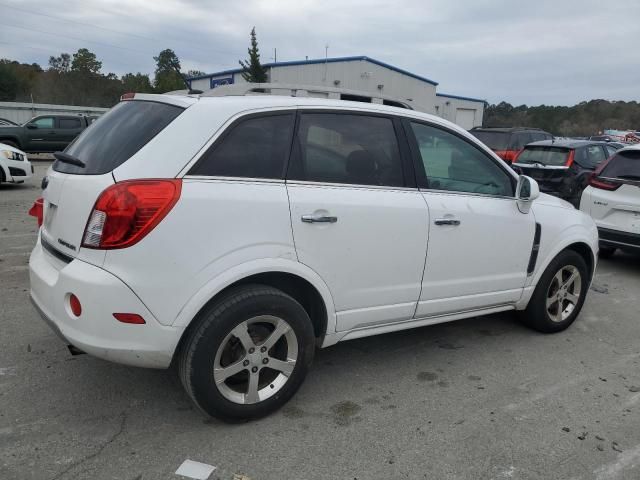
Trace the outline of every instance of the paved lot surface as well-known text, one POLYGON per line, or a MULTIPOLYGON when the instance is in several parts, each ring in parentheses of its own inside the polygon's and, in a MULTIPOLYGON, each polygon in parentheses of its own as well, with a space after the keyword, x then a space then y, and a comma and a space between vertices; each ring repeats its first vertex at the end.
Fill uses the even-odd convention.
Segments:
POLYGON ((540 335, 520 326, 509 313, 343 343, 318 353, 313 369, 297 396, 280 412, 256 422, 234 426, 205 420, 192 407, 173 373, 117 366, 85 355, 73 357, 35 313, 28 300, 28 256, 36 236, 35 221, 25 213, 39 193, 38 184, 47 164, 36 163, 36 178, 27 186, 0 186, 0 479, 176 479, 175 471, 186 458, 217 466, 212 478, 229 479, 240 473, 255 479, 640 479, 640 301, 640 258, 622 255, 600 263, 594 285, 580 318, 568 331, 555 335, 540 335))

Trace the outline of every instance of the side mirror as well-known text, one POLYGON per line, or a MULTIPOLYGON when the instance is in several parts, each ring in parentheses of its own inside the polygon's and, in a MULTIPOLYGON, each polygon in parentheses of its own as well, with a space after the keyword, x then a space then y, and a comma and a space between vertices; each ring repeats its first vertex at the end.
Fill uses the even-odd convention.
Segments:
POLYGON ((26 125, 26 128, 31 129, 36 129, 39 127, 35 124, 31 123, 26 125))
POLYGON ((519 210, 523 213, 528 213, 531 205, 534 200, 539 197, 540 192, 538 184, 534 179, 524 175, 520 175, 516 189, 516 200, 519 210))

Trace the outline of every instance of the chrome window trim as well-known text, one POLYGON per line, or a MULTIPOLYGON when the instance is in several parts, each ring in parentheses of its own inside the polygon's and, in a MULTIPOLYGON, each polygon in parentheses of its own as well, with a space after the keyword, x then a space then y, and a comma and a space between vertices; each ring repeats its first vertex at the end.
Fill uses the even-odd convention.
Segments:
POLYGON ((253 177, 242 177, 220 176, 194 175, 185 175, 182 180, 210 181, 213 182, 231 182, 254 183, 284 184, 286 182, 282 179, 259 178, 253 177))
POLYGON ((517 199, 515 197, 487 194, 471 192, 467 192, 454 190, 443 190, 433 189, 419 188, 420 192, 423 193, 444 194, 453 195, 471 196, 483 198, 491 198, 505 200, 515 201, 517 199))
POLYGON ((405 191, 413 191, 417 192, 419 188, 409 187, 388 186, 378 185, 354 184, 343 183, 323 182, 301 180, 287 180, 285 184, 295 186, 314 186, 318 187, 343 188, 374 190, 382 190, 405 191))

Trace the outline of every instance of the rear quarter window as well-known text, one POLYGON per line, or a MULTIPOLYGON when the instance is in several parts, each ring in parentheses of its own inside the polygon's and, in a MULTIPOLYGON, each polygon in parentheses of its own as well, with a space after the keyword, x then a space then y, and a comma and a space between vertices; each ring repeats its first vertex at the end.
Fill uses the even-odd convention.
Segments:
POLYGON ((110 172, 125 162, 151 140, 179 115, 184 109, 176 106, 158 102, 140 101, 125 101, 118 104, 88 128, 64 151, 86 163, 84 168, 58 161, 54 162, 53 169, 58 172, 82 175, 98 175, 110 172))

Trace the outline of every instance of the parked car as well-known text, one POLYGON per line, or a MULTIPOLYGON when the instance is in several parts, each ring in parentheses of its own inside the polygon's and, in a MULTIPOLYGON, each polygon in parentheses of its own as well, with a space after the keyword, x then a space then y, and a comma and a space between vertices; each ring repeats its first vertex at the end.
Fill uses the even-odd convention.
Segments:
POLYGON ((535 142, 528 145, 515 157, 512 167, 517 173, 530 176, 538 182, 541 191, 562 198, 578 208, 582 192, 587 185, 590 177, 596 167, 617 151, 606 142, 598 142, 579 140, 566 140, 564 141, 547 141, 535 142))
POLYGON ((640 253, 640 146, 630 146, 620 150, 598 167, 592 176, 589 185, 583 193, 580 205, 580 209, 593 217, 599 230, 600 246, 600 257, 611 257, 618 248, 624 250, 640 253))
POLYGON ((340 341, 492 313, 518 310, 529 326, 543 332, 563 331, 576 319, 585 299, 597 259, 597 232, 592 218, 553 197, 540 194, 535 180, 518 176, 475 137, 448 121, 420 112, 381 105, 311 98, 237 96, 221 98, 138 94, 120 103, 62 153, 49 171, 44 195, 44 223, 30 258, 31 297, 38 311, 68 345, 101 358, 130 365, 165 369, 175 361, 186 391, 203 413, 227 420, 256 418, 281 407, 299 388, 312 361, 316 345, 327 347, 340 341))
POLYGON ((66 115, 43 115, 34 118, 23 125, 0 126, 0 142, 20 149, 28 153, 51 152, 64 149, 86 128, 98 117, 92 116, 66 115))
POLYGON ((518 152, 523 149, 525 145, 532 142, 553 139, 553 135, 540 129, 523 127, 502 128, 484 127, 477 127, 470 130, 469 132, 494 151, 497 155, 508 163, 512 163, 518 152))
POLYGON ((22 183, 30 178, 34 172, 33 167, 24 152, 12 146, 0 143, 0 183, 22 183))

